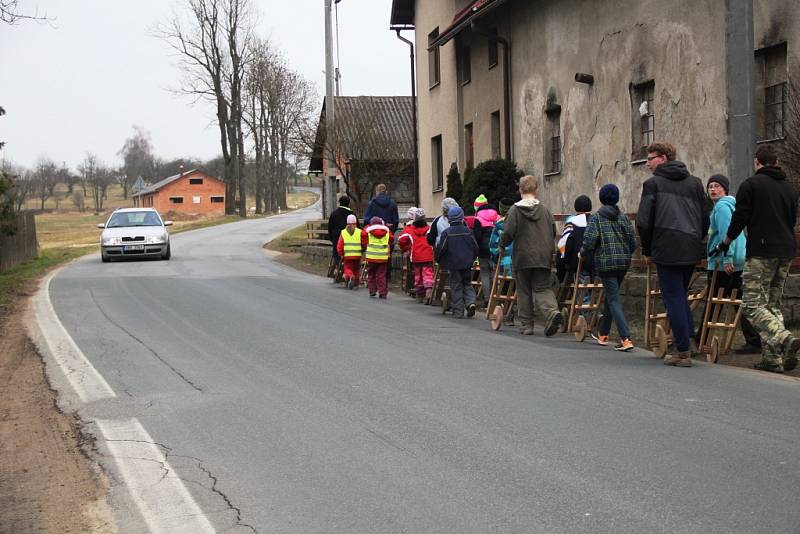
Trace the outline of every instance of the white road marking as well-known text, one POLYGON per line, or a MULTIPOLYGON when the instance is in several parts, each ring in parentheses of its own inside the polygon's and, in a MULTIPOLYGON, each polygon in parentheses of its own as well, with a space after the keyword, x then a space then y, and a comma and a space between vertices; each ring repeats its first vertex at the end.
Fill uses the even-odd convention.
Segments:
MULTIPOLYGON (((119 420, 93 420, 105 441, 109 455, 114 461, 131 496, 150 532, 181 533, 214 533, 214 529, 179 477, 174 472, 159 448, 137 419, 119 420)), ((88 404, 117 396, 106 381, 88 360, 68 333, 56 314, 49 296, 50 281, 61 269, 53 272, 46 280, 33 298, 33 308, 36 325, 40 331, 34 337, 41 341, 40 351, 59 367, 71 387, 82 403, 88 404)))
POLYGON ((129 492, 148 527, 148 532, 157 533, 193 534, 212 533, 216 531, 168 462, 160 447, 154 444, 153 440, 136 418, 126 420, 95 420, 96 424, 105 439, 105 445, 113 458, 129 492))

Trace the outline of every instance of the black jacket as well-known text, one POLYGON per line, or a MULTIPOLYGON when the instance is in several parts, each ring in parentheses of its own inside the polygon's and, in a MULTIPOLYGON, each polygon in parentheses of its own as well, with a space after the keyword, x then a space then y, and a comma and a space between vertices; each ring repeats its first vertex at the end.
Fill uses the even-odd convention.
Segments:
POLYGON ((331 213, 328 222, 328 235, 330 240, 335 248, 337 245, 341 231, 346 227, 346 220, 349 214, 350 215, 354 213, 349 207, 340 206, 331 213))
POLYGON ((449 271, 466 270, 471 268, 475 259, 478 254, 478 245, 471 231, 462 220, 452 225, 442 232, 440 242, 436 250, 436 258, 441 267, 449 271))
POLYGON ((374 197, 369 203, 364 218, 365 227, 369 225, 372 217, 376 216, 382 218, 384 223, 392 232, 396 232, 399 222, 399 216, 396 202, 386 193, 382 193, 374 197))
POLYGON ((653 176, 644 182, 636 223, 641 238, 643 254, 652 258, 655 263, 665 265, 694 265, 707 256, 703 242, 709 228, 709 212, 705 190, 702 183, 698 178, 691 175, 684 164, 678 161, 669 161, 658 166, 653 176))
POLYGON ((755 175, 745 180, 739 188, 736 197, 736 208, 726 235, 733 241, 747 227, 747 257, 778 258, 789 259, 794 258, 796 251, 794 231, 798 206, 798 194, 790 183, 786 180, 786 176, 780 167, 764 166, 755 175))

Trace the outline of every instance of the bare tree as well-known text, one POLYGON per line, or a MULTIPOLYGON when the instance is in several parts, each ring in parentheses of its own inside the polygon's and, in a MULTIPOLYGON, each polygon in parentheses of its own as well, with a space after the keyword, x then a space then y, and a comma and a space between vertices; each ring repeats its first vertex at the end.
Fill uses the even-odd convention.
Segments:
POLYGON ((238 190, 242 207, 241 215, 246 216, 244 192, 244 184, 240 182, 241 167, 244 161, 242 119, 242 82, 248 59, 249 44, 252 37, 249 0, 185 0, 188 15, 184 21, 177 15, 158 30, 158 35, 172 46, 181 56, 180 64, 184 74, 184 81, 180 91, 198 100, 205 99, 215 104, 223 159, 226 164, 226 213, 234 213, 235 197, 238 190))
POLYGON ((47 199, 53 196, 56 187, 59 179, 58 167, 52 160, 46 157, 41 157, 37 162, 32 174, 32 185, 36 196, 40 201, 40 209, 44 210, 47 199))
POLYGON ((38 8, 32 13, 23 13, 19 7, 19 0, 0 0, 0 21, 9 24, 15 24, 24 20, 29 20, 46 21, 51 20, 44 14, 39 14, 38 8))
POLYGON ((107 196, 107 189, 113 180, 113 173, 99 162, 96 156, 88 152, 85 158, 78 168, 82 179, 82 183, 86 184, 92 196, 94 207, 96 212, 100 212, 103 208, 103 202, 107 196))
POLYGON ((152 181, 155 176, 155 159, 149 132, 138 126, 133 126, 134 131, 133 135, 126 140, 123 146, 118 153, 123 159, 122 171, 118 176, 118 181, 122 187, 123 193, 123 198, 127 199, 130 188, 136 179, 140 176, 145 180, 152 181))

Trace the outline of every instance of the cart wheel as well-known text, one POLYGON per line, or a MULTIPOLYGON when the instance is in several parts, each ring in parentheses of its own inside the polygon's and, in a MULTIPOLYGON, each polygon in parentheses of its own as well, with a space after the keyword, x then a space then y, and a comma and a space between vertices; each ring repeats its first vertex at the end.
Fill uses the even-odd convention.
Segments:
POLYGON ((502 322, 504 315, 504 309, 502 305, 496 305, 490 317, 492 328, 496 331, 500 330, 502 326, 502 322))
POLYGON ((563 333, 567 332, 569 328, 568 320, 569 318, 569 312, 568 308, 564 307, 561 311, 563 319, 562 324, 559 330, 563 333))
POLYGON ((656 325, 655 332, 656 344, 653 351, 656 357, 660 358, 664 358, 667 352, 668 348, 668 340, 666 332, 662 325, 656 325))
POLYGON ((578 342, 583 342, 586 338, 588 327, 587 322, 584 316, 579 316, 575 322, 575 337, 578 342))
POLYGON ((441 297, 442 313, 443 315, 447 313, 449 302, 449 297, 447 293, 443 292, 441 297))
POLYGON ((707 361, 710 363, 716 364, 718 360, 720 351, 720 342, 718 337, 714 336, 712 340, 711 347, 710 351, 707 354, 707 361))

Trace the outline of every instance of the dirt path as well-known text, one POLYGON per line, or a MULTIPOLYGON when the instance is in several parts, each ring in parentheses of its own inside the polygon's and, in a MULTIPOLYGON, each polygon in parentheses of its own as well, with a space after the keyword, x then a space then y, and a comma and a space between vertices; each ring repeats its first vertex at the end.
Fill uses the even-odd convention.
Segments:
POLYGON ((21 299, 5 317, 0 317, 0 532, 103 533, 116 531, 106 501, 107 482, 94 461, 89 459, 92 444, 85 442, 77 419, 60 412, 56 406, 56 394, 51 389, 46 379, 42 360, 28 337, 23 323, 25 300, 21 299))

